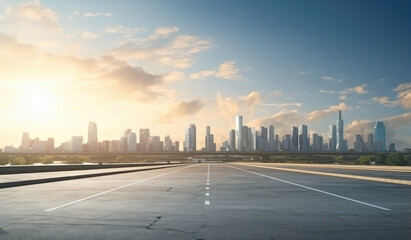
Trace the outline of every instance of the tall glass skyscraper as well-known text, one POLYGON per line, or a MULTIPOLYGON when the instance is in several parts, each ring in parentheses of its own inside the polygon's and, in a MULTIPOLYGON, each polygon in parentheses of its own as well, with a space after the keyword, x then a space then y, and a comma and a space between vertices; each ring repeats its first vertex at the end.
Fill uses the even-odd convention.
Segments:
POLYGON ((196 128, 195 124, 190 124, 190 126, 191 127, 187 128, 185 138, 184 146, 186 151, 189 152, 195 152, 196 150, 196 128))
POLYGON ((376 151, 386 151, 386 132, 384 122, 376 122, 374 128, 375 146, 377 147, 376 151))
POLYGON ((340 109, 338 112, 338 119, 336 122, 336 134, 337 138, 336 147, 336 151, 340 152, 345 151, 344 131, 343 125, 342 114, 341 110, 340 109))
POLYGON ((91 152, 96 152, 98 151, 98 147, 97 130, 97 126, 95 122, 89 122, 88 133, 88 151, 91 152))
POLYGON ((235 117, 235 121, 236 129, 235 128, 236 134, 236 146, 238 151, 241 152, 243 151, 243 120, 241 115, 239 115, 235 117))

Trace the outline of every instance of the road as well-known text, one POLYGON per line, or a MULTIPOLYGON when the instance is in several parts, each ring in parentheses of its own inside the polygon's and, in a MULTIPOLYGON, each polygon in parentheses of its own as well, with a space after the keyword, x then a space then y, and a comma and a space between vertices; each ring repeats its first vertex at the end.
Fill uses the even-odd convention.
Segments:
POLYGON ((411 190, 410 186, 283 171, 236 164, 209 164, 205 163, 162 169, 26 186, 12 188, 0 189, 0 239, 254 239, 408 239, 411 235, 411 190))

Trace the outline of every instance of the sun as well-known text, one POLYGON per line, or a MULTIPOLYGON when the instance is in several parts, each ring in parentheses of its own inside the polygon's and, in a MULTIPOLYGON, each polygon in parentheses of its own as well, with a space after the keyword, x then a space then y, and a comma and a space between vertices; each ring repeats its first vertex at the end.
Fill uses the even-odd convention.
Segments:
POLYGON ((26 86, 21 91, 19 111, 24 117, 32 119, 48 117, 52 115, 55 109, 57 98, 53 95, 51 91, 45 88, 34 86, 26 86))

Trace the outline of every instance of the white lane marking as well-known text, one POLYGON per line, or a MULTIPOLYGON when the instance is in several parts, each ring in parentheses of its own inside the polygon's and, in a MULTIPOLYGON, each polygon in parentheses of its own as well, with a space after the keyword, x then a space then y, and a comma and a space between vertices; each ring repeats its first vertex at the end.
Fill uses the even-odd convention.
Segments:
POLYGON ((210 196, 210 194, 209 193, 205 193, 205 196, 210 196))
POLYGON ((140 183, 153 179, 170 174, 187 168, 195 166, 196 165, 189 165, 189 166, 179 169, 173 171, 158 175, 148 178, 138 181, 134 182, 115 188, 96 194, 77 200, 71 202, 52 208, 45 210, 47 212, 53 211, 70 205, 84 201, 101 195, 108 193, 124 188, 140 183))
POLYGON ((206 184, 207 185, 209 185, 208 181, 206 184))
POLYGON ((332 193, 313 188, 299 184, 284 180, 266 175, 247 170, 229 165, 227 166, 229 166, 236 169, 250 173, 264 177, 282 182, 297 186, 314 191, 322 193, 339 198, 354 202, 372 207, 387 211, 388 211, 392 210, 390 209, 372 204, 364 202, 350 198, 339 195, 332 193))
POLYGON ((206 190, 209 190, 209 187, 206 187, 206 190))
POLYGON ((208 200, 206 200, 205 203, 205 205, 210 205, 210 201, 208 200))

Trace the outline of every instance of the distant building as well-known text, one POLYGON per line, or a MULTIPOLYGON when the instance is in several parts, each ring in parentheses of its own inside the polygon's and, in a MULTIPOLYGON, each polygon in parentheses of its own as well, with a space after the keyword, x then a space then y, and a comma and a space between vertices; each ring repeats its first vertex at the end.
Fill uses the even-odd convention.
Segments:
POLYGON ((298 149, 299 141, 298 127, 294 126, 293 126, 291 130, 292 130, 291 141, 292 141, 291 144, 291 151, 293 152, 297 152, 299 148, 298 149))
POLYGON ((28 132, 24 132, 22 136, 22 141, 21 148, 22 152, 28 152, 30 147, 30 141, 29 134, 28 132))
POLYGON ((347 147, 345 143, 344 136, 344 124, 342 118, 342 112, 340 109, 338 112, 338 119, 336 122, 336 135, 337 139, 336 146, 336 151, 341 152, 347 151, 347 147))
POLYGON ((312 150, 316 152, 322 152, 323 150, 323 137, 318 135, 319 134, 313 134, 313 139, 312 150))
POLYGON ((336 151, 337 136, 336 129, 336 125, 333 124, 329 126, 329 133, 330 137, 329 142, 329 151, 334 152, 336 151))
POLYGON ((137 138, 136 133, 132 132, 127 136, 128 152, 132 153, 137 152, 137 138))
POLYGON ((47 141, 46 147, 46 151, 47 153, 51 153, 54 152, 55 145, 54 140, 54 138, 48 138, 47 141))
POLYGON ((309 142, 308 133, 308 129, 306 125, 302 124, 303 125, 300 125, 298 130, 299 134, 298 142, 299 144, 299 152, 308 152, 309 150, 309 146, 310 146, 309 142))
POLYGON ((373 134, 371 133, 368 134, 367 143, 367 150, 368 152, 372 152, 375 151, 374 146, 373 134))
POLYGON ((83 141, 83 137, 81 136, 74 136, 68 141, 68 145, 67 148, 68 152, 74 153, 78 153, 82 152, 83 148, 82 149, 83 141))
POLYGON ((186 130, 184 146, 186 152, 196 152, 196 128, 195 124, 190 124, 190 127, 186 130))
POLYGON ((98 152, 98 145, 97 130, 97 126, 95 122, 89 122, 88 131, 88 140, 87 145, 89 153, 90 152, 98 152))
POLYGON ((364 142, 361 135, 359 134, 357 134, 356 137, 356 141, 354 143, 354 151, 358 152, 362 152, 364 149, 364 142))
POLYGON ((174 152, 179 152, 180 150, 180 148, 179 141, 175 141, 174 146, 174 152))
POLYGON ((390 143, 389 146, 389 151, 391 152, 395 152, 396 151, 395 147, 395 143, 390 143))
POLYGON ((142 146, 142 151, 145 152, 150 152, 150 130, 148 129, 140 129, 139 142, 142 146))
POLYGON ((205 144, 205 151, 208 152, 215 152, 216 150, 216 144, 214 142, 214 136, 210 131, 210 126, 208 126, 206 127, 205 144))
POLYGON ((234 129, 231 129, 229 133, 229 143, 231 151, 237 150, 236 149, 236 133, 234 129))
POLYGON ((386 151, 386 131, 385 127, 384 122, 376 122, 375 126, 374 127, 374 135, 375 139, 376 151, 386 151))
POLYGON ((236 130, 235 128, 236 134, 236 146, 238 151, 241 152, 243 151, 243 119, 241 115, 239 115, 235 117, 235 122, 236 130))

